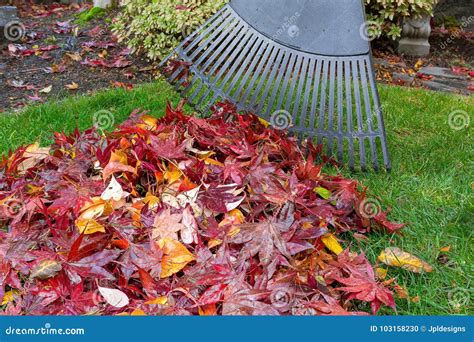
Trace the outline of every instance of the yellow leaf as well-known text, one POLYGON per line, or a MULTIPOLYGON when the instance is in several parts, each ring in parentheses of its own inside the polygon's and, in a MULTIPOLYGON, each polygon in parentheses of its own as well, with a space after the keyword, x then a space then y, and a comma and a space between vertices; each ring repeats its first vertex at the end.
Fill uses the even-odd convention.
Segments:
POLYGON ((261 118, 259 118, 260 123, 266 127, 266 128, 270 126, 270 123, 267 121, 261 118))
POLYGON ((128 157, 126 153, 121 150, 116 150, 111 153, 111 157, 110 158, 109 163, 116 162, 124 165, 128 165, 128 157))
POLYGON ((65 55, 69 57, 72 60, 78 62, 82 61, 82 58, 80 54, 78 53, 66 53, 65 55))
POLYGON ((130 315, 133 316, 146 316, 146 313, 142 310, 138 308, 137 308, 133 310, 130 315))
POLYGON ((146 301, 145 304, 150 305, 154 304, 163 305, 167 305, 168 301, 168 297, 166 296, 161 296, 152 300, 146 301))
POLYGON ((243 213, 238 209, 234 209, 229 212, 225 214, 224 219, 219 223, 219 227, 221 227, 225 226, 229 224, 236 225, 243 223, 245 219, 243 213))
POLYGON ((34 195, 39 193, 44 189, 41 187, 30 184, 27 184, 26 186, 27 192, 30 195, 34 195))
POLYGON ((402 268, 415 273, 426 272, 430 272, 434 270, 429 264, 415 256, 403 251, 397 247, 388 247, 378 256, 378 260, 389 266, 398 267, 402 268))
POLYGON ((81 208, 80 213, 79 219, 94 219, 100 217, 106 210, 106 201, 105 201, 99 197, 94 197, 81 208))
POLYGON ((148 192, 145 198, 143 198, 143 203, 148 204, 149 209, 153 209, 157 207, 160 202, 160 199, 157 197, 149 193, 148 192))
POLYGON ((104 215, 109 215, 113 210, 110 204, 105 201, 99 197, 94 197, 81 208, 79 217, 75 222, 76 226, 80 233, 88 234, 92 234, 98 232, 105 232, 104 226, 97 222, 96 219, 104 215))
POLYGON ((172 184, 181 178, 182 174, 181 170, 173 166, 171 166, 170 169, 164 172, 163 177, 168 183, 168 184, 172 184))
POLYGON ((50 148, 40 147, 38 142, 27 146, 23 155, 24 160, 17 167, 18 171, 22 174, 31 168, 35 166, 44 159, 49 156, 50 148))
POLYGON ((376 270, 376 276, 379 280, 383 280, 385 279, 387 275, 387 271, 389 271, 386 269, 377 267, 376 270))
POLYGON ((66 84, 65 87, 70 90, 77 90, 79 88, 79 84, 77 84, 77 83, 73 81, 71 84, 66 84))
POLYGON ((6 292, 5 293, 1 305, 5 305, 9 303, 10 302, 14 302, 14 295, 18 295, 19 293, 19 291, 17 290, 10 290, 6 292))
POLYGON ((220 162, 214 159, 210 158, 206 158, 205 160, 204 158, 204 163, 207 165, 214 165, 222 167, 225 167, 223 166, 225 165, 220 162))
POLYGON ((43 93, 47 94, 51 92, 52 90, 52 85, 49 86, 44 88, 38 91, 41 93, 43 93))
POLYGON ((208 243, 208 247, 209 249, 219 245, 222 243, 222 240, 218 239, 210 239, 208 243))
POLYGON ((342 251, 343 253, 343 249, 333 234, 329 233, 327 233, 321 237, 321 240, 328 249, 337 255, 339 255, 342 251))
POLYGON ((440 252, 450 252, 451 246, 449 245, 441 248, 440 247, 440 252))
MULTIPOLYGON (((141 117, 141 121, 144 123, 143 128, 151 130, 156 128, 158 121, 156 118, 149 115, 145 115, 141 117)), ((141 124, 140 127, 142 127, 141 124)))
POLYGON ((416 63, 414 67, 415 67, 416 70, 418 70, 422 67, 424 63, 423 60, 419 59, 416 63))
POLYGON ((104 233, 106 232, 105 227, 93 219, 77 219, 75 223, 80 233, 82 233, 86 235, 93 234, 99 232, 104 233))
POLYGON ((188 263, 195 260, 193 254, 186 249, 186 247, 179 242, 173 239, 167 237, 158 241, 159 247, 163 249, 163 256, 161 264, 162 268, 160 277, 165 278, 170 276, 178 272, 184 268, 188 263))

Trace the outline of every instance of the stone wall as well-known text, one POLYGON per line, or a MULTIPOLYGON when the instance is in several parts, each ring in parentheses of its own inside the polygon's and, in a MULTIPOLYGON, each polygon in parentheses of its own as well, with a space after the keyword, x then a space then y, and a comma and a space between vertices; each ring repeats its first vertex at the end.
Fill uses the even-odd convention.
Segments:
POLYGON ((435 13, 435 18, 454 17, 456 18, 458 22, 465 30, 474 31, 474 0, 440 0, 439 4, 436 6, 435 13))

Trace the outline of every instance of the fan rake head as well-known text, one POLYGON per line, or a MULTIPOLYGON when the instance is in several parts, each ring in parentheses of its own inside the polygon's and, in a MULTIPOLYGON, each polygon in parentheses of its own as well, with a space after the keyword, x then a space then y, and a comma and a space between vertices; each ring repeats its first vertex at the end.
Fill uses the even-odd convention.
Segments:
POLYGON ((300 139, 310 139, 325 146, 328 155, 334 155, 341 164, 347 164, 350 168, 366 170, 371 163, 376 171, 382 166, 389 170, 390 164, 380 103, 372 67, 369 40, 364 38, 366 28, 362 3, 351 0, 331 1, 327 0, 297 1, 283 0, 234 0, 193 33, 161 63, 165 76, 188 101, 192 105, 204 115, 208 114, 211 106, 218 101, 228 100, 236 104, 239 110, 254 112, 277 128, 286 129, 300 139))

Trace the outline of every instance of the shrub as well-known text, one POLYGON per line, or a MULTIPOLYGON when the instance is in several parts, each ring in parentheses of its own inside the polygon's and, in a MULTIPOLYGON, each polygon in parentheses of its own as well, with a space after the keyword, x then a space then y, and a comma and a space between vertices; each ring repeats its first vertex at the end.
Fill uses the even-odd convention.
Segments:
POLYGON ((376 38, 384 36, 394 39, 398 38, 401 34, 402 30, 402 19, 406 17, 418 17, 426 14, 431 15, 438 0, 365 0, 367 15, 367 20, 369 24, 369 35, 376 38))
POLYGON ((118 37, 120 41, 125 41, 130 48, 135 51, 139 50, 144 51, 151 60, 161 59, 165 56, 184 39, 184 37, 204 22, 221 8, 226 1, 224 0, 126 0, 121 14, 116 18, 113 30, 118 37))

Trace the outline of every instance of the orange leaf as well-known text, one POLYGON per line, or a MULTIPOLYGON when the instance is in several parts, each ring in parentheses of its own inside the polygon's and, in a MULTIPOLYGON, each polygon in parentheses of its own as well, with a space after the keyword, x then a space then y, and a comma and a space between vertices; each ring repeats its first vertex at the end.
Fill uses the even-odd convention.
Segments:
POLYGON ((156 304, 161 305, 167 305, 168 301, 168 297, 166 296, 161 296, 156 298, 145 302, 145 304, 150 305, 156 304))
POLYGON ((199 307, 198 310, 199 315, 202 316, 213 316, 217 314, 217 309, 215 304, 207 304, 209 305, 204 305, 199 307))
POLYGON ((450 252, 451 246, 449 245, 441 248, 440 247, 440 252, 450 252))
POLYGON ((133 310, 130 315, 133 316, 146 316, 146 313, 142 310, 138 308, 137 308, 133 310))
POLYGON ((195 260, 193 254, 186 249, 186 247, 179 242, 170 238, 164 238, 158 241, 158 245, 163 249, 162 267, 162 271, 160 277, 165 278, 170 276, 178 272, 184 268, 188 263, 195 260))

